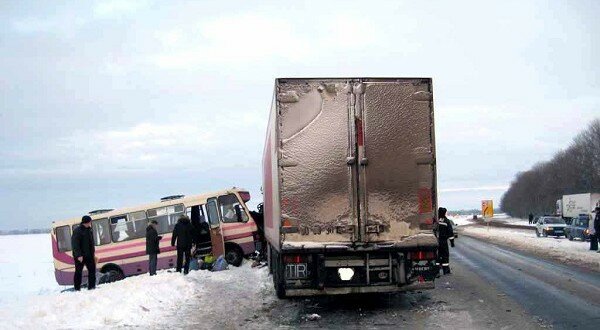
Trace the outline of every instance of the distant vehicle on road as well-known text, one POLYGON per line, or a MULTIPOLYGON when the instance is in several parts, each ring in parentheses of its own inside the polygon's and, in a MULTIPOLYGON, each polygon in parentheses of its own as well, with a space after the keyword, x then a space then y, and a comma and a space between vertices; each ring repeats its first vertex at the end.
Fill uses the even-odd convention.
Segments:
POLYGON ((538 221, 536 225, 536 236, 540 237, 541 236, 547 237, 548 236, 554 236, 559 237, 565 235, 565 227, 567 226, 565 222, 562 218, 555 216, 542 216, 538 221))
POLYGON ((590 234, 589 225, 590 219, 589 215, 585 214, 581 214, 573 219, 571 224, 565 228, 565 235, 569 240, 573 240, 574 238, 578 238, 584 241, 590 239, 590 234))
MULTIPOLYGON (((250 200, 250 194, 246 190, 235 188, 193 196, 176 195, 163 198, 159 201, 148 204, 114 210, 106 209, 89 212, 92 219, 92 228, 98 261, 97 268, 103 273, 107 274, 110 282, 129 276, 148 272, 148 265, 146 253, 146 231, 149 221, 156 220, 158 224, 158 234, 164 236, 160 243, 160 252, 158 262, 158 270, 174 267, 177 248, 170 246, 172 231, 180 216, 186 214, 195 222, 207 222, 210 229, 211 252, 216 256, 223 255, 230 265, 240 266, 244 256, 254 252, 257 227, 250 214, 245 203, 250 200)), ((52 222, 51 237, 56 281, 61 285, 73 285, 74 264, 71 243, 71 233, 80 223, 80 218, 52 222)), ((84 279, 88 274, 84 273, 84 279)))
POLYGON ((556 214, 564 219, 569 224, 573 218, 577 217, 581 214, 586 214, 593 218, 592 212, 596 206, 600 206, 600 193, 596 193, 589 193, 566 195, 562 196, 562 198, 556 201, 556 214))

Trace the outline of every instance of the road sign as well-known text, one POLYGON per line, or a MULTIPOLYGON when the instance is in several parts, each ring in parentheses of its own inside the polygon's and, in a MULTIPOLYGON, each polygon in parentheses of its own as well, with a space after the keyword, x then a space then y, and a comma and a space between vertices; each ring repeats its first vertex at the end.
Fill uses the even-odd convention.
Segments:
POLYGON ((491 200, 482 200, 482 215, 484 218, 485 219, 489 219, 493 218, 494 213, 493 208, 493 201, 491 200))

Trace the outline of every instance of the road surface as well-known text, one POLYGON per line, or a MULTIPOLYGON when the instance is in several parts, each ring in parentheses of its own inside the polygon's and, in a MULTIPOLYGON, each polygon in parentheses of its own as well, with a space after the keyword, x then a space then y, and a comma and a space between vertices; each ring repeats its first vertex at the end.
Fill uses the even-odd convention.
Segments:
POLYGON ((264 312, 249 316, 245 323, 238 326, 250 327, 268 324, 275 327, 340 328, 407 328, 428 329, 432 328, 453 329, 538 329, 543 328, 566 329, 598 329, 600 322, 600 274, 577 270, 461 235, 451 257, 453 275, 440 277, 436 282, 436 290, 391 295, 317 297, 280 300, 264 308, 264 312), (311 314, 319 314, 318 320, 309 320, 311 314))

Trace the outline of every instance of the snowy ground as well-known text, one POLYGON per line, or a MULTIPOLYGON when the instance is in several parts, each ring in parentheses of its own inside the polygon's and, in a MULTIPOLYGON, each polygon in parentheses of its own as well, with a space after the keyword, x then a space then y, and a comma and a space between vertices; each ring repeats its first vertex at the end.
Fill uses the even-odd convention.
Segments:
POLYGON ((450 216, 449 218, 453 221, 456 226, 462 226, 470 224, 474 223, 473 222, 472 217, 474 216, 470 215, 466 215, 468 216, 462 215, 458 215, 456 216, 450 216))
POLYGON ((183 325, 190 327, 197 325, 207 328, 230 327, 240 327, 251 318, 254 324, 269 322, 265 319, 258 319, 262 307, 275 299, 270 286, 266 286, 267 269, 252 269, 247 261, 241 268, 233 267, 229 270, 220 272, 193 271, 187 276, 177 273, 162 271, 156 276, 152 277, 145 275, 131 277, 116 283, 103 285, 92 291, 68 292, 39 296, 31 300, 26 309, 17 314, 4 315, 7 319, 3 321, 0 313, 0 319, 2 326, 21 328, 81 328, 126 327, 163 328, 167 326, 183 325))
POLYGON ((44 235, 0 236, 0 329, 24 328, 28 329, 41 328, 53 329, 123 327, 163 328, 181 325, 188 327, 213 328, 238 328, 249 322, 255 326, 270 323, 264 311, 275 299, 266 267, 261 269, 251 268, 247 261, 240 267, 232 267, 228 270, 219 272, 193 271, 187 276, 162 270, 155 277, 144 275, 128 278, 120 282, 103 285, 92 291, 70 292, 59 292, 64 288, 57 285, 53 276, 52 258, 49 237, 44 235))
POLYGON ((24 303, 28 297, 58 292, 61 288, 55 281, 51 246, 49 234, 36 234, 34 235, 6 235, 0 236, 0 310, 4 308, 7 304, 13 305, 19 305, 24 303))
POLYGON ((550 237, 536 237, 534 230, 491 227, 480 226, 466 226, 461 228, 460 232, 465 235, 471 236, 491 242, 509 246, 516 249, 523 250, 542 256, 551 258, 565 263, 584 266, 596 271, 600 271, 600 254, 589 250, 590 242, 570 241, 565 238, 558 239, 550 237))

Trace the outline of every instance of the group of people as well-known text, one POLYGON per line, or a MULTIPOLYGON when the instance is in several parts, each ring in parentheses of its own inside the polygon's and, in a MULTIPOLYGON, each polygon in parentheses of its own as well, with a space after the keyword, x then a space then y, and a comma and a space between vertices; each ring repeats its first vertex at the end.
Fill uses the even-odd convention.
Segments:
MULTIPOLYGON (((81 289, 83 268, 86 267, 88 274, 88 289, 91 290, 95 288, 96 282, 96 264, 98 260, 95 255, 95 246, 92 229, 92 220, 90 216, 86 215, 82 217, 80 225, 75 228, 71 238, 73 259, 75 264, 74 281, 74 289, 78 291, 81 289)), ((178 220, 173 230, 171 241, 171 246, 176 246, 177 254, 176 271, 181 272, 183 268, 184 274, 188 274, 193 245, 210 244, 210 230, 207 223, 199 220, 192 224, 188 216, 182 215, 178 220)), ((148 269, 151 276, 156 275, 158 258, 160 251, 159 243, 162 238, 158 233, 158 222, 155 220, 151 220, 146 229, 146 253, 148 256, 148 269)))

